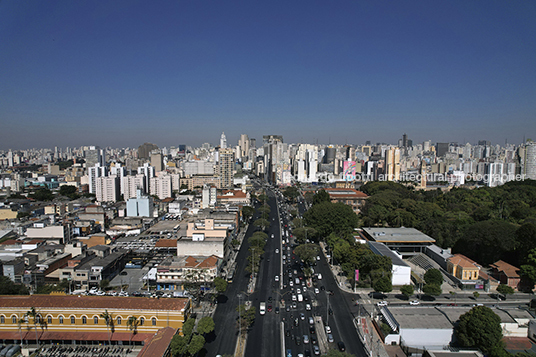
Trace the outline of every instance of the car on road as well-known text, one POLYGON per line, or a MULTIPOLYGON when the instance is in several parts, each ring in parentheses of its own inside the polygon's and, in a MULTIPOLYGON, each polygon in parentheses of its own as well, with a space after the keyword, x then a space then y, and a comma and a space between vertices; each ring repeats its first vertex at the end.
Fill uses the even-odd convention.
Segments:
POLYGON ((278 282, 279 282, 279 277, 277 274, 275 277, 275 281, 278 282))
POLYGON ((311 305, 307 303, 306 305, 305 303, 305 307, 307 311, 310 311, 311 309, 311 305))
POLYGON ((315 294, 319 294, 320 292, 320 291, 316 286, 314 289, 315 294))
POLYGON ((275 313, 278 314, 280 313, 280 308, 278 307, 275 308, 275 313))
POLYGON ((310 342, 309 340, 309 336, 307 335, 303 335, 303 342, 304 344, 308 344, 310 342))
POLYGON ((300 318, 301 320, 305 320, 305 314, 304 313, 300 313, 300 318))
POLYGON ((279 249, 277 247, 275 250, 276 255, 277 254, 279 253, 279 249))
POLYGON ((288 306, 287 304, 285 308, 286 312, 290 312, 290 307, 291 307, 289 303, 288 306))
POLYGON ((287 349, 286 357, 293 357, 291 349, 287 349))
POLYGON ((301 339, 298 335, 297 337, 296 335, 295 340, 296 345, 300 345, 301 343, 301 339))
POLYGON ((294 293, 292 296, 292 301, 296 301, 297 299, 296 295, 294 293))
POLYGON ((301 294, 301 292, 302 292, 300 288, 297 288, 296 291, 297 294, 301 294))
POLYGON ((312 335, 311 338, 311 343, 313 344, 317 344, 317 339, 315 335, 312 335))
POLYGON ((320 260, 320 256, 319 255, 315 258, 319 261, 320 260))
POLYGON ((328 325, 326 325, 325 328, 326 333, 328 333, 328 334, 332 332, 331 327, 328 325))
POLYGON ((310 325, 310 326, 309 330, 311 335, 314 335, 316 333, 315 328, 315 326, 314 325, 310 325))
POLYGON ((267 311, 270 312, 272 311, 272 305, 271 304, 267 306, 267 311))
POLYGON ((294 285, 293 281, 291 280, 290 279, 289 286, 293 287, 294 285))
POLYGON ((274 234, 271 234, 271 238, 273 239, 274 238, 274 234))
POLYGON ((341 341, 340 340, 337 344, 340 351, 345 351, 346 349, 345 344, 341 341))
POLYGON ((414 306, 416 305, 420 305, 420 301, 418 300, 412 300, 414 301, 410 301, 409 304, 414 306))
POLYGON ((314 325, 314 321, 313 317, 310 316, 308 319, 310 325, 314 325))
POLYGON ((311 357, 311 353, 310 350, 306 349, 304 352, 304 357, 311 357))
POLYGON ((381 307, 383 306, 387 306, 388 304, 388 302, 386 301, 381 301, 377 303, 377 306, 381 307))
POLYGON ((327 339, 329 343, 333 343, 334 341, 333 335, 330 333, 327 334, 327 339))

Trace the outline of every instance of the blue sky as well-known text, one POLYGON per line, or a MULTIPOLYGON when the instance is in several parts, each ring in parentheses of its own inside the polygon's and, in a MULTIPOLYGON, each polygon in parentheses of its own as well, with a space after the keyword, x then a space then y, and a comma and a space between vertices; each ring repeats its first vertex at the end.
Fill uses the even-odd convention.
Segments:
POLYGON ((525 135, 536 140, 536 1, 452 0, 444 1, 416 0, 384 1, 311 0, 259 1, 133 1, 19 1, 0 1, 0 149, 92 145, 135 148, 147 140, 162 147, 183 144, 198 146, 205 141, 216 145, 223 130, 233 146, 242 132, 262 142, 262 134, 283 135, 285 142, 361 144, 367 141, 396 143, 404 132, 417 143, 423 140, 469 142, 485 139, 497 143, 520 143, 525 135))

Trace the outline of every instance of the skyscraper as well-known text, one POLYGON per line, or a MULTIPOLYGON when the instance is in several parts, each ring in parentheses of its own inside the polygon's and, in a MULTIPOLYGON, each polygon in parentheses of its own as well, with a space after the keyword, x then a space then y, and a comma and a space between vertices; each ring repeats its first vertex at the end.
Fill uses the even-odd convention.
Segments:
POLYGON ((226 137, 223 131, 220 139, 220 148, 224 149, 227 148, 227 142, 226 137))
POLYGON ((250 145, 250 141, 247 134, 241 134, 239 142, 240 152, 240 157, 242 162, 244 162, 248 160, 249 151, 250 145))
POLYGON ((391 181, 399 181, 400 177, 400 148, 391 148, 386 150, 385 154, 386 174, 386 180, 391 181))
POLYGON ((225 189, 233 189, 234 159, 234 152, 232 148, 225 148, 219 150, 219 161, 217 167, 218 174, 220 179, 220 188, 225 189))
POLYGON ((536 143, 530 142, 525 146, 524 164, 523 166, 524 170, 525 178, 528 179, 536 180, 536 143))

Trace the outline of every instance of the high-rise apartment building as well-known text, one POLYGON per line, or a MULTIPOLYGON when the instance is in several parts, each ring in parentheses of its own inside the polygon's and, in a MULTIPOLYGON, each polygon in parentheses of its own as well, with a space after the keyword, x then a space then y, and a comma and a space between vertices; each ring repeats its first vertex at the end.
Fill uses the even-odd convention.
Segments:
POLYGON ((151 164, 154 168, 155 172, 159 172, 164 170, 162 153, 158 150, 155 150, 151 152, 150 156, 151 160, 151 164))
POLYGON ((391 181, 400 181, 400 148, 390 148, 385 151, 385 161, 386 167, 385 171, 386 175, 386 180, 391 181))
POLYGON ((119 177, 115 176, 110 176, 108 177, 98 177, 96 180, 96 202, 118 202, 120 192, 119 177))
POLYGON ((89 193, 95 194, 96 192, 96 184, 97 178, 107 176, 107 168, 103 166, 100 166, 100 164, 96 164, 93 166, 88 168, 88 175, 89 193))
POLYGON ((87 169, 88 168, 93 167, 96 165, 102 166, 106 166, 106 155, 104 149, 102 149, 97 146, 91 146, 86 150, 84 151, 84 155, 87 169))
POLYGON ((134 176, 128 175, 130 176, 124 176, 122 180, 122 186, 121 184, 122 189, 121 193, 123 194, 124 200, 128 200, 128 199, 137 197, 137 190, 141 190, 141 192, 147 192, 146 182, 144 174, 138 174, 134 176))
POLYGON ((234 187, 233 183, 234 167, 234 152, 232 148, 219 149, 219 160, 217 168, 218 168, 218 175, 220 179, 220 188, 226 189, 230 189, 234 187))
POLYGON ((247 134, 241 134, 239 142, 240 152, 240 158, 242 162, 246 162, 250 158, 248 158, 250 146, 250 141, 247 134))
POLYGON ((225 135, 223 131, 220 138, 220 148, 224 149, 227 148, 227 140, 225 135))
POLYGON ((156 196, 160 199, 164 199, 168 198, 172 196, 172 183, 171 176, 167 174, 158 177, 154 177, 150 179, 150 194, 156 196))
POLYGON ((155 168, 147 163, 145 163, 143 167, 138 167, 137 172, 138 170, 138 174, 143 174, 145 177, 145 184, 144 186, 147 190, 150 186, 150 179, 155 176, 155 168))
POLYGON ((521 172, 525 175, 525 179, 529 179, 536 180, 536 142, 530 142, 525 146, 524 155, 524 164, 523 166, 524 172, 521 172))

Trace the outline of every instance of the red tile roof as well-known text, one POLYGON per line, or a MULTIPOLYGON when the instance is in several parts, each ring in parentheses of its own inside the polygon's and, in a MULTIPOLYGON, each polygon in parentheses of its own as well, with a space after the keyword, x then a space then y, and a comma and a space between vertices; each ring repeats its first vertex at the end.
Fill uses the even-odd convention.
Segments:
POLYGON ((447 260, 453 264, 457 265, 464 268, 480 268, 480 265, 474 261, 467 257, 461 254, 454 254, 454 256, 447 259, 447 260))
POLYGON ((518 278, 520 277, 518 273, 520 269, 512 265, 501 260, 497 261, 489 266, 498 270, 497 271, 504 273, 508 278, 518 278))
POLYGON ((155 243, 155 247, 171 247, 176 248, 177 246, 177 239, 160 239, 155 243))
POLYGON ((137 357, 163 357, 168 348, 174 335, 175 335, 177 331, 170 327, 160 329, 156 334, 155 333, 149 341, 147 341, 142 349, 139 353, 137 357))
POLYGON ((146 310, 183 310, 189 300, 185 298, 167 298, 153 299, 141 297, 125 297, 103 296, 82 296, 70 295, 64 296, 42 295, 35 294, 27 296, 17 296, 9 295, 0 296, 0 307, 32 308, 30 307, 41 308, 58 308, 62 307, 66 309, 123 309, 146 310))

